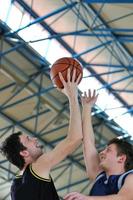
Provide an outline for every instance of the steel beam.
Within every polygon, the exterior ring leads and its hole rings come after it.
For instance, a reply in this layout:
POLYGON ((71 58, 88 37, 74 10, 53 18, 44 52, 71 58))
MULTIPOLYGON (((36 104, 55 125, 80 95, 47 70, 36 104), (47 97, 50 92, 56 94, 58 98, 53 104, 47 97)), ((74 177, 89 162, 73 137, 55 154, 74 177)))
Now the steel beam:
POLYGON ((37 23, 39 23, 54 15, 59 14, 61 12, 62 12, 67 9, 71 9, 73 7, 78 3, 76 2, 72 2, 74 3, 68 4, 67 5, 60 8, 44 16, 36 18, 36 19, 25 26, 22 27, 15 31, 11 32, 5 33, 5 36, 9 36, 19 32, 20 31, 29 27, 37 23))
POLYGON ((116 3, 114 4, 120 3, 124 4, 133 3, 133 0, 81 0, 81 2, 84 2, 89 4, 92 3, 102 3, 106 4, 109 3, 113 4, 116 3))

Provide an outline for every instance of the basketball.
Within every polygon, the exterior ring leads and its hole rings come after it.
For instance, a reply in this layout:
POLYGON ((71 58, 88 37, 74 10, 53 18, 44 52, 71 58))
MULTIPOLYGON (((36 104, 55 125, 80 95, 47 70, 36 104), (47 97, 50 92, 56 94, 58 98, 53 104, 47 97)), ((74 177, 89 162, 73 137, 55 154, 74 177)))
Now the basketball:
POLYGON ((51 67, 50 74, 51 79, 54 85, 55 85, 59 88, 62 89, 63 87, 63 85, 61 81, 60 80, 58 73, 61 72, 63 77, 66 82, 67 80, 67 71, 69 67, 70 69, 70 75, 72 78, 74 68, 76 68, 76 75, 75 82, 81 72, 81 77, 78 84, 79 84, 83 76, 83 70, 82 66, 79 62, 79 61, 73 58, 69 57, 64 57, 62 58, 61 58, 55 61, 51 67))

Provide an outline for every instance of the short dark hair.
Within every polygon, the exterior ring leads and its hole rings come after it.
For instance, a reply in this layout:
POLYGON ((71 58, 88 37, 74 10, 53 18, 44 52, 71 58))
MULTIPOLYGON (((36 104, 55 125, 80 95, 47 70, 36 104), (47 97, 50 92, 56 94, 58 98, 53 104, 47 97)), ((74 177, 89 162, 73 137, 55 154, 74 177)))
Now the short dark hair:
POLYGON ((116 144, 117 150, 117 154, 118 156, 124 154, 126 155, 126 159, 124 169, 125 167, 125 171, 127 171, 133 169, 133 145, 126 141, 125 139, 114 138, 108 142, 108 145, 115 144, 116 144))
POLYGON ((23 169, 25 163, 24 158, 20 155, 20 151, 25 150, 26 148, 20 141, 20 140, 19 136, 22 135, 22 132, 19 131, 19 132, 14 133, 10 135, 10 136, 6 138, 4 142, 3 142, 1 147, 0 150, 3 155, 13 164, 19 168, 20 170, 23 169))

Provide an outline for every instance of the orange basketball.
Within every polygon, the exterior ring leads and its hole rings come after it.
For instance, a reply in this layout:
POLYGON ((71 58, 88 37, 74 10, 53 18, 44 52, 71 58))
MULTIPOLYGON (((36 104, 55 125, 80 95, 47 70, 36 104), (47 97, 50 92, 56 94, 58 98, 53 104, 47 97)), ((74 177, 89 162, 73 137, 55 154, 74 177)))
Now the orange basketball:
POLYGON ((63 85, 61 81, 60 80, 58 73, 61 72, 66 82, 67 80, 67 71, 69 67, 70 69, 70 74, 72 78, 74 68, 76 68, 76 80, 79 75, 81 72, 81 77, 79 81, 79 84, 83 76, 83 70, 81 65, 78 60, 75 59, 70 57, 64 57, 62 58, 61 58, 54 62, 51 68, 50 72, 50 76, 53 83, 59 88, 63 88, 63 85))

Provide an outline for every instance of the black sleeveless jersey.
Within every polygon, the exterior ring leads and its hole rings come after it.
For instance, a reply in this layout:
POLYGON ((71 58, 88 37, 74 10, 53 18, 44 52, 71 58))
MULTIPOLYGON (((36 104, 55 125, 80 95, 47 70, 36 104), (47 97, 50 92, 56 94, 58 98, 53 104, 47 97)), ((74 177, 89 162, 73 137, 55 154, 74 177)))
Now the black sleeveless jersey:
POLYGON ((32 165, 28 165, 25 171, 22 176, 16 176, 16 177, 13 181, 13 183, 11 187, 11 199, 14 200, 59 200, 59 198, 53 182, 51 178, 49 179, 42 178, 37 175, 32 169, 32 165))

